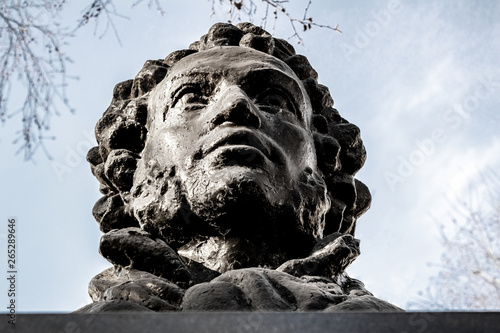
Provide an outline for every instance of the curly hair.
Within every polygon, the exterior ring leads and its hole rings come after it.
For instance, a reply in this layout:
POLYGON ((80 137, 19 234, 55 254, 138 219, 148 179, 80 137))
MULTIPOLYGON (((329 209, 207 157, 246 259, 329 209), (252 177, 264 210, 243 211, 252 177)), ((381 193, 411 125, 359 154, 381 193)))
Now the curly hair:
POLYGON ((235 26, 227 23, 217 23, 211 27, 208 33, 190 45, 188 49, 172 52, 164 59, 147 61, 135 78, 115 85, 111 104, 96 125, 95 132, 98 146, 91 148, 87 156, 93 174, 100 183, 100 191, 104 196, 94 205, 93 214, 103 232, 129 227, 138 227, 139 223, 126 207, 121 194, 128 192, 132 187, 134 174, 144 146, 148 132, 146 125, 147 119, 149 94, 165 77, 172 66, 181 59, 194 53, 220 46, 234 46, 247 47, 272 55, 287 64, 302 82, 309 96, 313 110, 311 130, 314 140, 318 165, 326 185, 331 206, 325 217, 325 235, 335 232, 354 234, 356 219, 370 207, 371 198, 368 188, 353 176, 364 165, 366 154, 360 135, 359 128, 345 120, 333 106, 333 100, 327 87, 317 82, 318 75, 305 56, 296 54, 292 45, 282 39, 272 37, 267 31, 250 23, 240 23, 235 26))

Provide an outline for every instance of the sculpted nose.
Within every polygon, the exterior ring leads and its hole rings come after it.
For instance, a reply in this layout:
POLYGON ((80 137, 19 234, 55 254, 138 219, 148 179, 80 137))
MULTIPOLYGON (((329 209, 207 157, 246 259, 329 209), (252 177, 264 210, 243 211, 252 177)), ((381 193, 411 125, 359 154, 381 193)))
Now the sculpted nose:
POLYGON ((226 95, 218 109, 219 110, 210 123, 210 130, 224 123, 229 122, 233 123, 238 126, 242 126, 253 127, 257 129, 261 128, 261 121, 254 108, 251 101, 245 93, 239 89, 231 89, 226 95))

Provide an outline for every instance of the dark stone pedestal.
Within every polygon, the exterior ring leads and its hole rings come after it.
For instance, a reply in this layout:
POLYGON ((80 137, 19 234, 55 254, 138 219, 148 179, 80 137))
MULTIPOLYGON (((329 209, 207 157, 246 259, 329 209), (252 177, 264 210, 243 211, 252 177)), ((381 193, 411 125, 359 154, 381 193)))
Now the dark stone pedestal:
POLYGON ((90 332, 115 333, 130 332, 166 332, 170 333, 179 332, 194 332, 199 333, 210 332, 284 332, 288 333, 299 332, 350 332, 427 332, 451 332, 455 333, 468 332, 500 332, 500 312, 417 312, 395 313, 295 313, 288 312, 274 313, 254 313, 151 313, 61 314, 17 314, 15 327, 8 323, 6 314, 0 322, 0 332, 7 332, 12 331, 27 332, 80 333, 90 332))

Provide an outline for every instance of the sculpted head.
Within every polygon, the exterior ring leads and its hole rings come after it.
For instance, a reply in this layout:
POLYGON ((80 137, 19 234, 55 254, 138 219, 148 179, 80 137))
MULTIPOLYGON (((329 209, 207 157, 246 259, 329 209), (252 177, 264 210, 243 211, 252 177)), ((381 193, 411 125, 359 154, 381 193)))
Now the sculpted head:
POLYGON ((315 241, 332 232, 354 233, 355 221, 369 206, 370 198, 367 188, 353 177, 365 161, 365 152, 357 127, 349 123, 332 107, 333 103, 327 88, 317 83, 317 75, 305 57, 296 54, 291 45, 248 23, 236 25, 215 24, 206 35, 188 49, 174 52, 162 60, 148 61, 134 79, 120 83, 115 88, 111 105, 96 126, 96 135, 99 146, 90 151, 88 157, 93 172, 100 182, 104 197, 97 202, 93 212, 103 231, 131 226, 139 226, 180 251, 193 242, 208 239, 241 239, 276 253, 276 260, 264 263, 272 266, 283 260, 308 253, 315 241))

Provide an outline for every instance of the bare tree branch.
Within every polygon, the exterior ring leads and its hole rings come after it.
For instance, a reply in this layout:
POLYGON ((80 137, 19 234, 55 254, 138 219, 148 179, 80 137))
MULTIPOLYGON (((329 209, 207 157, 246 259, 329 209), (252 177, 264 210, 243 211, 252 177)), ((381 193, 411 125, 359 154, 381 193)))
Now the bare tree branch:
MULTIPOLYGON (((163 17, 165 14, 165 12, 162 6, 161 5, 159 0, 148 0, 148 4, 147 5, 150 10, 153 7, 153 3, 155 8, 163 17)), ((138 5, 139 4, 144 2, 144 0, 137 0, 132 6, 134 7, 138 5)))
POLYGON ((19 152, 23 151, 25 160, 29 160, 40 146, 44 149, 44 140, 54 139, 46 135, 50 127, 50 117, 55 114, 59 114, 58 104, 62 104, 66 108, 73 112, 66 95, 67 76, 66 71, 66 63, 71 60, 63 53, 62 48, 65 44, 65 39, 70 36, 57 25, 57 16, 64 1, 13 1, 4 3, 0 11, 0 119, 3 123, 8 119, 18 114, 22 114, 22 129, 18 131, 14 142, 20 145, 19 152), (22 105, 15 105, 20 109, 9 113, 11 86, 24 85, 26 93, 22 105), (18 82, 13 82, 16 75, 18 82))
MULTIPOLYGON (((102 16, 104 13, 105 19, 105 24, 104 28, 100 34, 99 32, 99 39, 105 36, 109 30, 111 28, 120 46, 122 45, 119 33, 113 21, 114 17, 129 19, 129 18, 123 15, 119 14, 114 5, 113 0, 93 0, 91 4, 84 10, 84 13, 80 19, 79 18, 78 24, 74 31, 78 30, 92 21, 94 22, 94 35, 98 34, 99 29, 102 16)), ((135 3, 143 2, 141 0, 135 3)))
POLYGON ((443 221, 438 221, 438 225, 445 250, 441 257, 441 263, 435 266, 440 267, 439 273, 431 278, 428 286, 419 299, 408 304, 408 308, 425 309, 454 310, 500 309, 500 194, 498 190, 500 183, 500 177, 493 171, 480 172, 480 178, 469 191, 469 196, 466 200, 456 199, 463 201, 458 204, 451 205, 453 211, 452 228, 445 228, 443 221))
MULTIPOLYGON (((314 27, 323 28, 342 33, 337 24, 335 27, 328 25, 316 23, 308 13, 312 0, 309 0, 304 8, 304 10, 302 18, 297 18, 290 14, 286 7, 290 1, 287 0, 260 0, 260 4, 265 5, 265 12, 261 19, 261 27, 266 28, 271 9, 274 20, 273 21, 273 32, 280 15, 282 15, 288 19, 293 33, 288 39, 295 39, 298 44, 304 44, 301 33, 311 29, 314 27)), ((241 21, 241 13, 252 23, 257 12, 258 5, 256 4, 257 0, 219 0, 219 4, 228 6, 228 10, 229 22, 237 21, 241 21)), ((216 0, 211 0, 212 16, 216 11, 215 6, 216 0)))

